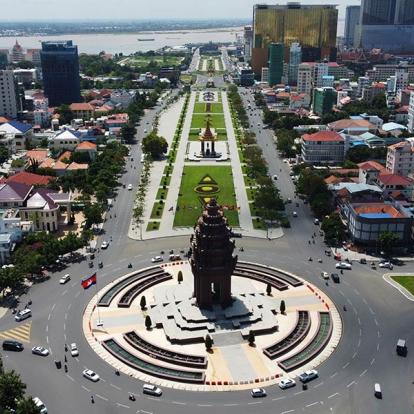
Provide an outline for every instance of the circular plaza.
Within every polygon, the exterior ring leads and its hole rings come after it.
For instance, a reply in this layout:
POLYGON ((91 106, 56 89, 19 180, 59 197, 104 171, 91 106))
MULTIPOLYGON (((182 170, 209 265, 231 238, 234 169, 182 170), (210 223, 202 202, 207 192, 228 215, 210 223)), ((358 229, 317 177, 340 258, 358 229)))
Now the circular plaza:
POLYGON ((90 345, 98 355, 117 370, 137 379, 168 387, 199 391, 226 391, 270 385, 279 382, 281 377, 294 377, 305 370, 317 367, 333 353, 341 339, 342 323, 334 304, 325 293, 299 276, 276 268, 256 263, 238 260, 226 218, 214 199, 207 206, 197 223, 188 254, 189 260, 177 260, 138 270, 115 280, 99 291, 87 305, 83 321, 84 334, 90 345))

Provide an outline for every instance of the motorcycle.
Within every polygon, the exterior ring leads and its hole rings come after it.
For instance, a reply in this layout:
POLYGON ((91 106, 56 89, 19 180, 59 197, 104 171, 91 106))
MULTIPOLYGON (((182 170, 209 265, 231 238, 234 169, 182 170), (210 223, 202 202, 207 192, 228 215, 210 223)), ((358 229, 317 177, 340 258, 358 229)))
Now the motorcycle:
POLYGON ((134 401, 136 400, 135 396, 133 394, 129 394, 129 400, 134 401))
POLYGON ((130 262, 128 265, 128 268, 132 268, 132 264, 130 262))
POLYGON ((312 260, 313 260, 311 256, 310 258, 309 256, 308 261, 312 262, 312 260))

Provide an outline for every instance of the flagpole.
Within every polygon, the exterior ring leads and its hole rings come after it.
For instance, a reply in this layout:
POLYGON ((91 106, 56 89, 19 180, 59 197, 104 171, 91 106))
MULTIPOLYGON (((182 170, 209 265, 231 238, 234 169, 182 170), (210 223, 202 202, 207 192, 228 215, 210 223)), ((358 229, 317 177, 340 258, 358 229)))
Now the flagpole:
POLYGON ((101 319, 100 312, 98 304, 98 297, 97 280, 97 272, 96 275, 96 281, 95 285, 96 291, 96 304, 98 315, 98 320, 97 325, 98 327, 103 326, 103 321, 101 319))

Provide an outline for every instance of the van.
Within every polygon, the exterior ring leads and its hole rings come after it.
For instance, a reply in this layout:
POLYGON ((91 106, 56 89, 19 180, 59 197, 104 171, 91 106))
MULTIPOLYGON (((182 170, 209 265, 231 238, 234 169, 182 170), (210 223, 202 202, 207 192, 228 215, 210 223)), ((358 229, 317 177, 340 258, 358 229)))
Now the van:
POLYGON ((6 350, 19 352, 23 351, 24 347, 23 344, 17 341, 11 340, 4 340, 2 346, 3 350, 6 350))
POLYGON ((162 390, 159 388, 151 384, 144 384, 143 387, 143 393, 155 396, 161 396, 162 394, 162 390))
POLYGON ((382 394, 381 387, 379 383, 375 383, 374 388, 374 394, 376 398, 380 399, 382 398, 382 394))
POLYGON ((399 339, 397 343, 397 345, 396 349, 397 355, 405 357, 407 356, 407 350, 406 341, 403 339, 399 339))
POLYGON ((19 311, 15 316, 15 320, 18 322, 22 321, 32 316, 32 313, 30 309, 26 309, 19 311))

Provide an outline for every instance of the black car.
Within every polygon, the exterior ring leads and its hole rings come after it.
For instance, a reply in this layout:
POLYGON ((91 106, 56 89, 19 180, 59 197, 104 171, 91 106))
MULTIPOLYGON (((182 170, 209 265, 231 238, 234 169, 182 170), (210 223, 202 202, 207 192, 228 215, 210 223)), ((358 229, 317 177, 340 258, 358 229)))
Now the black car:
POLYGON ((12 351, 19 352, 23 351, 24 347, 23 344, 17 341, 11 340, 4 340, 2 346, 3 350, 7 350, 12 351))
POLYGON ((334 283, 340 283, 340 279, 338 274, 336 273, 331 273, 331 278, 334 283))

